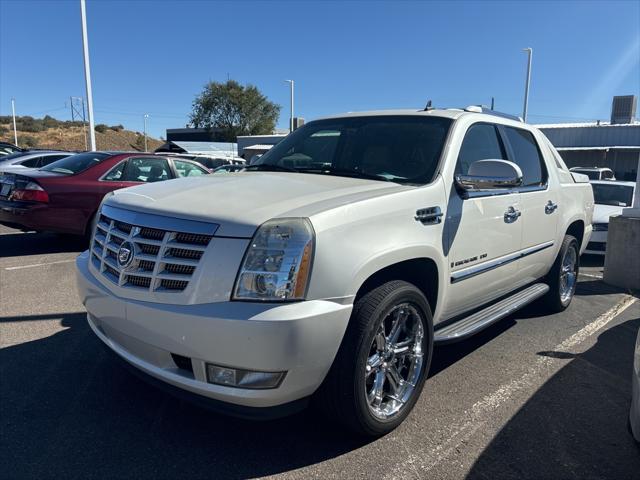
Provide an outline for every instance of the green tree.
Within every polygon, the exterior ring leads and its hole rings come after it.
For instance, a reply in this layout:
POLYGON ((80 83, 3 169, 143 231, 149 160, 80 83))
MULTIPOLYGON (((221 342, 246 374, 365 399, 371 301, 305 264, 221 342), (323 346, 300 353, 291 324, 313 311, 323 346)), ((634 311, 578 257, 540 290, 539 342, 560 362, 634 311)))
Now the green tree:
POLYGON ((224 83, 209 82, 204 88, 201 94, 196 97, 190 117, 190 124, 197 128, 221 129, 220 140, 225 141, 235 141, 238 135, 250 135, 269 134, 273 132, 280 113, 281 106, 270 101, 253 85, 243 86, 233 79, 224 83))

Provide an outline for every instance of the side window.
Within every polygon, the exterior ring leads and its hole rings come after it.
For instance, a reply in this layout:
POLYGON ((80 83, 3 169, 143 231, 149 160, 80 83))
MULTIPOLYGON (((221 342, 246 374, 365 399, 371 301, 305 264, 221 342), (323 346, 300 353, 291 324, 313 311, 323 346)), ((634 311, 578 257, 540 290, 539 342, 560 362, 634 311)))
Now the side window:
POLYGON ((126 161, 122 161, 114 167, 103 177, 102 181, 121 181, 126 163, 126 161))
POLYGON ((200 176, 205 174, 203 169, 197 166, 192 163, 178 160, 174 160, 174 164, 178 177, 189 177, 200 176))
POLYGON ((547 175, 540 152, 534 137, 530 132, 525 130, 511 127, 504 127, 506 135, 513 152, 514 158, 511 160, 520 167, 523 173, 523 186, 530 186, 543 185, 546 181, 547 175))
POLYGON ((23 166, 23 167, 34 168, 40 165, 38 165, 39 160, 41 160, 41 157, 35 157, 24 161, 19 164, 23 166))
POLYGON ((137 182, 148 182, 148 183, 166 180, 171 178, 169 171, 168 160, 161 158, 131 158, 128 162, 127 167, 123 176, 122 181, 137 182))
POLYGON ((458 157, 456 169, 456 173, 464 175, 468 172, 470 165, 474 162, 479 160, 494 159, 506 159, 503 146, 498 136, 498 133, 494 125, 483 123, 479 123, 471 126, 467 131, 463 140, 458 157))
POLYGON ((40 159, 38 166, 41 167, 48 165, 53 162, 67 157, 70 156, 65 154, 66 155, 53 155, 42 157, 40 159))

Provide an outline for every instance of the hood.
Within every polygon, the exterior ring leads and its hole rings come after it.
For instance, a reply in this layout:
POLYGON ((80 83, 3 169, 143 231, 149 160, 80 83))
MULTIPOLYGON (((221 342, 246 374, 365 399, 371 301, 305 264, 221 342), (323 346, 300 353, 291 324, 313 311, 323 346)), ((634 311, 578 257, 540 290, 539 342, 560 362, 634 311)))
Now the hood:
POLYGON ((624 207, 608 205, 599 204, 595 204, 592 222, 593 224, 598 223, 609 223, 609 217, 612 215, 617 215, 622 213, 624 207))
POLYGON ((220 224, 215 236, 251 238, 258 226, 270 219, 281 217, 306 217, 347 204, 373 197, 416 188, 389 182, 314 174, 267 172, 242 172, 228 175, 210 175, 194 178, 185 178, 138 186, 116 191, 106 202, 111 206, 148 213, 220 224))

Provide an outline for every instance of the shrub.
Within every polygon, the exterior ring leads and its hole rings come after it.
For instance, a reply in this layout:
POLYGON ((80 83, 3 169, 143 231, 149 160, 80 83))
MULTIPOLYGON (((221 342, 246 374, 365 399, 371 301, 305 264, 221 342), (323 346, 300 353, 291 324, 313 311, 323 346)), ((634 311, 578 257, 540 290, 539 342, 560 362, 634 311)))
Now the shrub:
POLYGON ((109 127, 111 130, 116 131, 120 131, 124 130, 124 126, 120 124, 118 125, 114 125, 109 127))
POLYGON ((0 125, 0 135, 6 135, 10 133, 10 129, 9 128, 2 125, 0 125))
POLYGON ((18 138, 20 146, 31 148, 34 148, 38 146, 38 139, 30 135, 23 135, 18 138))
POLYGON ((95 131, 99 132, 100 133, 105 133, 109 127, 107 125, 103 124, 99 124, 95 126, 95 131))
POLYGON ((29 132, 38 132, 43 130, 44 128, 41 120, 37 120, 30 116, 25 116, 16 119, 17 126, 18 130, 29 132))
POLYGON ((46 116, 42 119, 42 125, 45 129, 52 128, 60 126, 61 122, 52 117, 48 115, 44 115, 46 116))

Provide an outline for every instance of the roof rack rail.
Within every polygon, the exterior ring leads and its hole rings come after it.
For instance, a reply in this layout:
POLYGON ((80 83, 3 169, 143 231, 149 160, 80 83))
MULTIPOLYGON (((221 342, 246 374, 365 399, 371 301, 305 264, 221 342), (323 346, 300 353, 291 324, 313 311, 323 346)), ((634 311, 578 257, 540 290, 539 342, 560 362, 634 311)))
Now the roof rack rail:
POLYGON ((522 118, 518 116, 505 113, 493 110, 484 106, 472 105, 465 108, 464 110, 468 112, 482 113, 510 119, 516 121, 523 122, 522 118))

